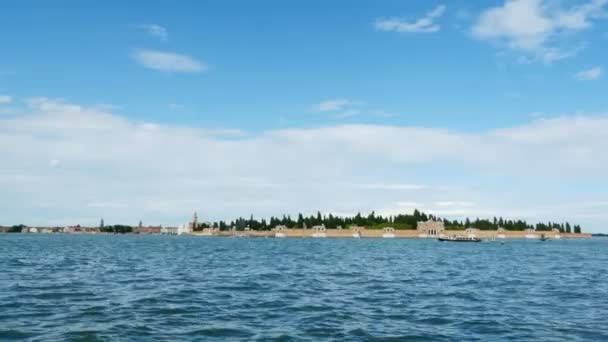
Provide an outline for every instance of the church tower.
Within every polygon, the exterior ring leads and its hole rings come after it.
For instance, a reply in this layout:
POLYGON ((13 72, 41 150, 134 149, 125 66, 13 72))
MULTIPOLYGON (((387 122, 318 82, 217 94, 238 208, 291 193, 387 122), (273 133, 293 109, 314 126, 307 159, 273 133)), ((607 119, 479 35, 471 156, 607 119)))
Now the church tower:
POLYGON ((198 216, 196 210, 193 215, 193 216, 191 224, 191 231, 194 231, 196 228, 198 224, 198 216))

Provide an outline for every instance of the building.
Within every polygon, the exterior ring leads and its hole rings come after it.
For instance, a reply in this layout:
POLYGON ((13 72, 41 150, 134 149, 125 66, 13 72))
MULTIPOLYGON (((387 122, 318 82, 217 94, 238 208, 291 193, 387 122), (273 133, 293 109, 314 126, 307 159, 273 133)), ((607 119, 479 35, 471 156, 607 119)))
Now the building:
POLYGON ((506 234, 504 233, 508 230, 502 227, 500 227, 497 229, 497 233, 496 237, 500 239, 504 239, 506 238, 506 234))
POLYGON ((395 229, 392 227, 385 227, 384 229, 383 227, 383 232, 382 237, 385 238, 395 238, 395 229))
POLYGON ((178 235, 178 227, 161 227, 161 231, 160 232, 161 234, 172 235, 178 235))
POLYGON ((196 210, 193 214, 193 216, 192 221, 188 223, 188 227, 191 233, 194 229, 195 231, 198 225, 198 216, 196 210))
POLYGON ((142 221, 139 221, 139 222, 138 226, 133 229, 133 233, 136 234, 160 234, 162 229, 162 226, 143 226, 142 221))
POLYGON ((561 233, 559 229, 554 228, 551 230, 554 235, 553 234, 553 238, 557 239, 561 239, 561 237, 560 233, 561 233))
POLYGON ((203 229, 201 234, 199 235, 203 235, 210 236, 215 235, 219 232, 219 228, 215 228, 209 227, 203 229))
POLYGON ((185 224, 178 226, 177 233, 177 235, 187 234, 191 234, 193 232, 193 228, 196 224, 196 212, 195 215, 195 220, 189 224, 185 224))
POLYGON ((323 225, 319 225, 321 226, 314 226, 312 227, 313 231, 312 237, 317 238, 325 238, 326 236, 326 227, 323 225))
POLYGON ((470 237, 477 237, 478 233, 479 235, 480 230, 476 228, 470 228, 470 227, 465 229, 465 234, 470 237))
POLYGON ((525 238, 530 239, 535 239, 540 237, 536 234, 536 233, 535 229, 529 228, 527 229, 525 229, 525 238))
POLYGON ((284 238, 286 237, 287 227, 283 225, 278 225, 273 229, 275 232, 274 236, 277 238, 284 238))
POLYGON ((436 237, 443 234, 445 231, 444 223, 441 221, 435 221, 429 220, 427 221, 423 221, 417 222, 417 230, 420 237, 436 237))
MULTIPOLYGON (((71 226, 63 227, 65 228, 59 230, 59 232, 75 234, 82 233, 86 233, 95 234, 100 232, 100 229, 97 227, 85 227, 78 225, 74 225, 76 226, 71 226)), ((41 232, 45 232, 44 230, 50 228, 43 228, 38 230, 41 232)))
MULTIPOLYGON (((176 227, 171 227, 161 228, 161 234, 174 235, 193 234, 194 228, 198 226, 198 216, 195 210, 192 220, 190 222, 180 225, 176 227)), ((212 235, 210 234, 205 234, 205 229, 203 229, 203 235, 212 235)))

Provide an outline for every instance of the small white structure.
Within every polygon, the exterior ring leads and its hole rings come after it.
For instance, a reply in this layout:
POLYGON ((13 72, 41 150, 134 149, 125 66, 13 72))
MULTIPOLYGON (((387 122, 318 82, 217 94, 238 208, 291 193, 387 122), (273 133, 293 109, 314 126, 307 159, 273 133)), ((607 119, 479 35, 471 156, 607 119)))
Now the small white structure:
POLYGON ((273 229, 275 232, 274 237, 277 238, 283 238, 287 237, 286 233, 287 227, 283 225, 278 225, 273 229))
POLYGON ((553 230, 552 228, 552 233, 554 234, 553 237, 555 239, 561 239, 561 237, 560 233, 561 233, 559 229, 554 228, 553 230))
POLYGON ((189 224, 184 224, 179 226, 177 230, 177 235, 190 234, 192 233, 193 226, 195 226, 191 223, 189 224))
POLYGON ((417 230, 420 238, 426 238, 431 237, 433 238, 443 234, 445 231, 444 223, 441 221, 435 221, 430 220, 426 221, 417 222, 417 230))
POLYGON ((539 238, 539 237, 534 229, 529 228, 525 230, 526 235, 525 236, 526 239, 535 239, 539 238))
POLYGON ((384 229, 383 227, 383 232, 382 237, 385 238, 395 238, 395 234, 394 233, 395 229, 392 227, 385 227, 384 229))
POLYGON ((349 227, 352 232, 352 237, 355 238, 361 238, 362 234, 362 232, 364 228, 359 226, 354 225, 349 227))
POLYGON ((248 237, 250 236, 250 232, 251 230, 249 226, 246 226, 243 231, 233 231, 233 236, 236 237, 248 237))
POLYGON ((190 223, 186 223, 188 224, 183 224, 177 227, 162 227, 160 228, 160 232, 161 234, 170 235, 176 235, 191 234, 192 232, 191 227, 192 227, 190 223))
POLYGON ((212 236, 217 234, 218 231, 219 233, 219 228, 215 228, 209 227, 210 228, 205 228, 203 229, 201 234, 199 235, 208 236, 212 236))
POLYGON ((497 229, 497 233, 496 238, 503 239, 505 239, 506 238, 506 234, 503 234, 508 230, 504 229, 506 228, 500 227, 497 229))
POLYGON ((314 238, 325 238, 327 237, 326 232, 326 227, 323 225, 319 226, 312 226, 313 232, 311 236, 314 238))
POLYGON ((161 231, 160 229, 161 234, 170 235, 178 235, 178 227, 161 227, 161 231))
POLYGON ((466 228, 465 230, 465 234, 466 236, 475 238, 479 234, 480 230, 476 228, 466 228))

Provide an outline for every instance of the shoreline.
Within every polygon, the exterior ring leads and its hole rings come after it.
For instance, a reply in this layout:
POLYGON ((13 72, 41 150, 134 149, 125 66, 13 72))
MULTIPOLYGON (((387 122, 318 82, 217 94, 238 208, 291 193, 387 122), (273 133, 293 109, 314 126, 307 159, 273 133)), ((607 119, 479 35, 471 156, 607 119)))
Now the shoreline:
MULTIPOLYGON (((543 233, 547 239, 569 239, 592 238, 592 233, 556 233, 551 231, 530 233, 525 231, 499 231, 494 230, 484 231, 479 231, 474 234, 470 234, 463 230, 446 230, 442 235, 446 236, 455 235, 463 235, 474 236, 483 239, 528 239, 532 240, 540 238, 543 233)), ((351 238, 355 239, 353 230, 345 229, 341 230, 337 229, 326 229, 321 236, 316 235, 319 233, 311 229, 286 229, 280 233, 284 235, 278 238, 351 238)), ((205 232, 199 231, 189 234, 196 236, 233 237, 270 238, 277 238, 275 231, 259 231, 251 230, 249 231, 227 231, 205 232)), ((438 236, 422 236, 418 230, 394 230, 390 238, 427 239, 434 239, 438 236)), ((360 238, 389 238, 383 236, 384 232, 380 229, 364 229, 360 231, 360 238)))

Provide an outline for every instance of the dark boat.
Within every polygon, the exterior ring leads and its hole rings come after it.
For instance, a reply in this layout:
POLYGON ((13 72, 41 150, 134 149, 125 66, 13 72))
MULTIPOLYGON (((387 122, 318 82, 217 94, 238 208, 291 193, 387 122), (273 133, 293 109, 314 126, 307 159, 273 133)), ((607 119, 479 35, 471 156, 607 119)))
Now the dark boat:
POLYGON ((543 234, 541 234, 540 239, 540 241, 546 241, 549 239, 543 234))
POLYGON ((476 237, 466 236, 449 236, 445 237, 438 237, 438 241, 453 242, 481 242, 482 240, 476 237))

